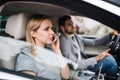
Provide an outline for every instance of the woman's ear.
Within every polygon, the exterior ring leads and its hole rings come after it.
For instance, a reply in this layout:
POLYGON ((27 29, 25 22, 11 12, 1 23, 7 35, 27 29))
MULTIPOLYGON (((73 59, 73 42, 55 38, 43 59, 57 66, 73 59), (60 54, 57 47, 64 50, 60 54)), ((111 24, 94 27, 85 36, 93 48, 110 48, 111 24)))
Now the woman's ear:
POLYGON ((36 32, 34 31, 32 31, 30 32, 31 36, 36 37, 36 32))

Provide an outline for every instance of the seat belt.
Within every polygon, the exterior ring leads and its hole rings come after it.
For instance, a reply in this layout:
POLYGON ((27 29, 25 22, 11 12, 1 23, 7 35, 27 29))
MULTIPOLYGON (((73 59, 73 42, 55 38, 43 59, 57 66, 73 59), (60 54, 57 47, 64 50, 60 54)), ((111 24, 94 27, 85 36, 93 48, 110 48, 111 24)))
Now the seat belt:
POLYGON ((81 55, 81 51, 79 45, 79 44, 76 37, 74 36, 76 35, 72 35, 72 39, 77 47, 78 51, 77 53, 78 57, 78 59, 77 63, 82 60, 80 59, 82 58, 81 55))
MULTIPOLYGON (((81 57, 84 57, 86 59, 89 57, 80 50, 81 57)), ((75 34, 74 37, 75 37, 78 44, 79 45, 80 45, 80 44, 75 34)), ((79 48, 80 48, 81 47, 79 47, 79 48)))

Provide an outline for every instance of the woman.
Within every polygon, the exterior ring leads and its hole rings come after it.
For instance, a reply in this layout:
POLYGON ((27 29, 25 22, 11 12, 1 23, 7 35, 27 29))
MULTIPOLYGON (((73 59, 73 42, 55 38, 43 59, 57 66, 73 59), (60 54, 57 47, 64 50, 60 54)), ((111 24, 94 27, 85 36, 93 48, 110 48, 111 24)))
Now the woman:
MULTIPOLYGON (((45 48, 48 43, 51 47, 51 48, 57 55, 62 56, 62 54, 59 47, 59 40, 58 38, 54 33, 52 29, 52 23, 49 17, 48 16, 36 14, 37 15, 32 15, 28 20, 26 31, 26 41, 34 45, 36 45, 40 47, 45 48), (55 38, 57 39, 53 44, 53 39, 55 38)), ((56 71, 51 70, 42 64, 41 64, 37 62, 33 59, 27 55, 22 52, 21 51, 21 55, 20 53, 17 59, 16 68, 17 71, 22 71, 20 72, 36 76, 43 77, 54 80, 60 80, 61 78, 65 79, 69 79, 69 69, 67 65, 59 71, 61 72, 59 73, 54 72, 56 71)), ((23 49, 28 51, 30 52, 30 53, 35 56, 34 50, 32 49, 29 51, 29 48, 25 49, 23 49)))

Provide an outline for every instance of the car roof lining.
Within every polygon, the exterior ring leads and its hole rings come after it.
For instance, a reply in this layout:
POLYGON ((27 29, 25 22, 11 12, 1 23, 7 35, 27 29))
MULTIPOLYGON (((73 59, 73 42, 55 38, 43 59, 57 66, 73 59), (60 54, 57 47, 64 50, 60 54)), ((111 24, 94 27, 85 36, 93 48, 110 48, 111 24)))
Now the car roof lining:
POLYGON ((5 8, 4 6, 1 12, 2 16, 3 14, 6 15, 10 15, 17 14, 22 12, 29 13, 37 13, 53 16, 61 16, 67 14, 69 15, 72 14, 72 11, 68 9, 54 5, 45 3, 32 2, 28 1, 30 2, 24 1, 16 1, 12 2, 7 2, 9 3, 5 4, 5 8))
MULTIPOLYGON (((110 27, 119 31, 120 31, 120 21, 119 23, 120 19, 120 16, 114 15, 116 14, 110 13, 110 12, 103 9, 97 7, 93 5, 87 3, 81 0, 59 0, 61 1, 48 0, 50 1, 46 0, 39 1, 35 0, 33 2, 33 0, 25 1, 27 2, 30 4, 35 3, 36 5, 34 5, 35 6, 39 6, 41 5, 37 5, 38 4, 43 4, 41 3, 45 4, 44 6, 50 8, 49 11, 47 8, 46 10, 43 6, 43 8, 44 9, 40 10, 40 7, 35 9, 35 7, 33 9, 35 10, 33 11, 29 9, 31 8, 28 9, 28 8, 26 10, 25 6, 28 7, 26 4, 25 3, 21 9, 20 6, 14 7, 9 8, 11 7, 9 7, 10 3, 15 2, 19 2, 17 3, 24 2, 26 2, 24 1, 17 0, 13 1, 14 0, 10 1, 7 0, 5 3, 5 1, 1 4, 6 5, 3 9, 1 13, 1 14, 10 15, 17 13, 16 14, 23 12, 24 14, 24 12, 33 13, 31 12, 36 13, 40 13, 40 15, 43 11, 43 14, 49 14, 51 16, 57 16, 57 17, 61 16, 65 14, 66 15, 75 15, 84 16, 98 21, 104 24, 109 26, 110 27), (12 8, 18 8, 18 10, 16 11, 12 8), (55 6, 58 9, 54 9, 55 6), (11 9, 12 10, 7 10, 7 9, 11 9), (9 2, 9 6, 8 4, 9 2), (48 12, 46 11, 48 10, 48 12), (49 5, 46 5, 47 4, 49 5), (51 5, 53 6, 50 6, 51 5)), ((32 7, 30 5, 29 5, 29 7, 32 7)), ((24 3, 21 3, 21 4, 22 5, 24 3)))

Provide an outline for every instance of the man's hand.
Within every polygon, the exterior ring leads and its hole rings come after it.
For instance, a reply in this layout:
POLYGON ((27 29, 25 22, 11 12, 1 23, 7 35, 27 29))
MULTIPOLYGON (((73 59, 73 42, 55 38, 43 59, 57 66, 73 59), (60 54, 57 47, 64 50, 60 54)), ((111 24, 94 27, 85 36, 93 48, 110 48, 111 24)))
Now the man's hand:
POLYGON ((96 56, 96 60, 98 61, 102 59, 106 56, 110 56, 112 54, 107 53, 111 50, 109 49, 106 50, 100 54, 96 56))
POLYGON ((108 34, 112 35, 118 35, 118 32, 115 30, 114 30, 108 34))

